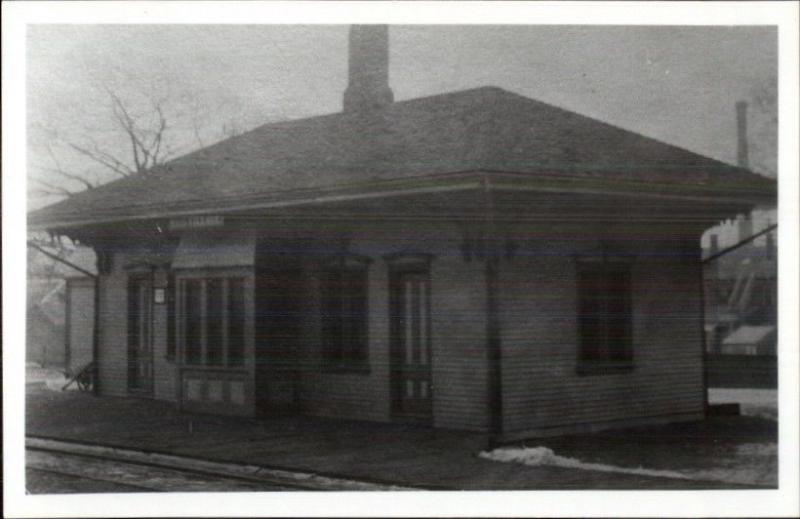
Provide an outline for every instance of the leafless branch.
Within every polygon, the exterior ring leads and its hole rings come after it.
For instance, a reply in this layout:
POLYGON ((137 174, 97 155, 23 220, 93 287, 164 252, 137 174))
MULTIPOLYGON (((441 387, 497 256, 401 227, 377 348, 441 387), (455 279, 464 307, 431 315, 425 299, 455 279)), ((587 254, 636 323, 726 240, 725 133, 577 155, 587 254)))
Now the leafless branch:
POLYGON ((121 176, 126 177, 136 172, 114 156, 101 150, 95 143, 92 149, 87 148, 73 143, 67 143, 72 149, 97 163, 106 167, 121 176))
POLYGON ((84 185, 86 189, 91 189, 95 187, 94 184, 87 179, 85 177, 68 172, 62 167, 60 162, 57 158, 50 145, 47 146, 47 151, 51 159, 55 165, 55 168, 44 168, 55 173, 63 177, 80 183, 84 185))
POLYGON ((120 97, 110 89, 105 88, 112 101, 112 111, 116 121, 121 129, 126 135, 130 143, 134 165, 133 171, 142 174, 149 172, 152 168, 162 163, 165 158, 162 148, 164 135, 168 127, 166 118, 163 109, 163 99, 153 103, 153 111, 157 118, 155 129, 151 130, 142 129, 137 122, 137 118, 129 111, 120 97), (152 137, 148 138, 152 133, 152 137))
POLYGON ((237 136, 241 134, 242 132, 238 123, 233 117, 228 123, 223 123, 221 133, 223 138, 229 138, 237 136))
POLYGON ((155 107, 159 120, 158 124, 158 128, 156 131, 151 144, 150 149, 153 150, 151 157, 152 157, 150 167, 156 166, 161 158, 160 156, 162 139, 167 127, 167 123, 160 102, 155 107))
POLYGON ((72 196, 76 193, 63 187, 53 184, 47 182, 40 179, 33 179, 40 186, 33 191, 37 194, 47 196, 72 196))
MULTIPOLYGON (((61 141, 72 151, 120 177, 127 177, 139 174, 144 175, 167 160, 171 153, 165 134, 169 128, 166 110, 167 97, 152 98, 150 111, 138 113, 111 88, 104 86, 104 90, 109 97, 111 121, 118 132, 122 132, 130 150, 130 155, 100 144, 91 135, 81 140, 69 140, 61 141)), ((52 168, 41 168, 58 176, 50 178, 50 182, 38 182, 38 193, 45 195, 71 196, 78 191, 70 188, 70 184, 65 181, 66 187, 61 187, 55 178, 80 184, 85 189, 93 189, 97 184, 96 179, 90 175, 66 170, 51 146, 47 145, 47 152, 53 164, 52 168)), ((195 134, 199 137, 199 128, 195 125, 195 134)))

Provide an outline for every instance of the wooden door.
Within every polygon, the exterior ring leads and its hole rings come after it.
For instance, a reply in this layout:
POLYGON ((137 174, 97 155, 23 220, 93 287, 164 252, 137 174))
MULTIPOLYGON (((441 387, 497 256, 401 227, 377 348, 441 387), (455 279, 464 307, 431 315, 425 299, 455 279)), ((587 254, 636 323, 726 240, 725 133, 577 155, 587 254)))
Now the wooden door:
POLYGON ((430 285, 428 272, 411 271, 392 273, 390 284, 391 300, 390 305, 392 341, 392 400, 393 414, 398 418, 421 422, 429 422, 432 413, 431 354, 430 318, 430 285))
POLYGON ((152 317, 153 313, 152 300, 152 282, 149 276, 134 277, 129 281, 128 328, 128 387, 131 392, 148 395, 152 393, 153 377, 153 356, 152 317))

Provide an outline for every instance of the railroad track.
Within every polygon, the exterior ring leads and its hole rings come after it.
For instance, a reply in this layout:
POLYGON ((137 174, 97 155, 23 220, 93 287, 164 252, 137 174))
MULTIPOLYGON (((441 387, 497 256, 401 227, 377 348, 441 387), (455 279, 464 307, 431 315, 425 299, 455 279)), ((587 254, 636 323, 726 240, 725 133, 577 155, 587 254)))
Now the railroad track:
POLYGON ((410 488, 293 471, 241 464, 219 462, 166 454, 33 437, 27 437, 26 442, 26 469, 43 473, 98 482, 98 486, 109 485, 121 485, 135 491, 183 492, 188 491, 271 491, 326 490, 408 490, 410 488))
POLYGON ((267 480, 233 475, 222 475, 203 470, 168 467, 163 464, 143 461, 123 461, 106 457, 55 451, 48 449, 27 448, 26 467, 31 470, 97 482, 102 484, 121 485, 135 491, 181 492, 196 491, 267 491, 310 490, 302 485, 272 482, 267 480))
POLYGON ((32 468, 28 467, 25 472, 26 478, 26 494, 45 494, 90 493, 121 492, 125 493, 136 492, 153 492, 154 490, 146 486, 128 483, 127 484, 92 478, 85 475, 77 476, 60 471, 42 468, 32 468))

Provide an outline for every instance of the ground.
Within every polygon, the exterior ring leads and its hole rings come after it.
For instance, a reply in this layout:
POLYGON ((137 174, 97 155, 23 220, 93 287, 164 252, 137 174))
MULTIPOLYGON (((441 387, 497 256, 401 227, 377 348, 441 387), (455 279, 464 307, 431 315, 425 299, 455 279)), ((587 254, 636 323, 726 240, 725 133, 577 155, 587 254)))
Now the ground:
POLYGON ((739 403, 742 416, 717 416, 703 422, 675 424, 663 426, 611 431, 590 435, 570 436, 542 439, 521 447, 528 451, 506 449, 493 457, 511 459, 517 462, 547 463, 559 466, 591 468, 599 471, 636 473, 672 477, 773 486, 777 486, 777 391, 766 389, 740 389, 710 388, 709 393, 710 404, 739 403))
POLYGON ((26 452, 26 488, 29 493, 141 492, 159 491, 164 492, 179 492, 200 491, 204 492, 243 491, 298 490, 296 486, 283 486, 268 482, 213 475, 202 471, 173 469, 148 463, 113 460, 95 456, 86 456, 50 450, 34 449, 29 448, 26 452))
MULTIPOLYGON (((498 453, 487 453, 486 437, 479 434, 405 426, 305 417, 276 417, 265 420, 180 413, 171 403, 129 398, 97 397, 83 392, 51 390, 40 378, 28 386, 26 433, 30 436, 47 437, 236 463, 255 464, 266 467, 435 489, 680 489, 770 487, 777 486, 777 425, 767 396, 739 394, 745 411, 759 410, 756 416, 717 416, 703 422, 535 440, 510 447, 533 449, 513 463, 485 459, 498 453), (747 404, 755 399, 760 405, 747 404)), ((734 392, 712 393, 712 398, 735 398, 734 392)))
POLYGON ((146 490, 141 487, 91 479, 83 477, 28 468, 25 472, 26 481, 25 487, 28 494, 62 494, 85 493, 102 493, 111 492, 115 493, 128 492, 142 492, 146 490))
POLYGON ((571 436, 543 439, 528 443, 536 449, 550 449, 557 457, 553 457, 540 450, 527 450, 534 462, 611 472, 643 474, 647 475, 770 486, 777 487, 777 423, 759 417, 737 416, 719 416, 700 423, 689 423, 605 432, 591 435, 571 436))

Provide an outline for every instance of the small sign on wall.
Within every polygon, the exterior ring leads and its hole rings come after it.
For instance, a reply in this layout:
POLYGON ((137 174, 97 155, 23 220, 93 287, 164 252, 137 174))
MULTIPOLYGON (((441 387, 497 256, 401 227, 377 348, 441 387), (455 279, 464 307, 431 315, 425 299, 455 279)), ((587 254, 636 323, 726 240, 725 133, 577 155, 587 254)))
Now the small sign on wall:
POLYGON ((154 288, 153 297, 154 295, 154 303, 157 304, 164 304, 166 299, 165 294, 165 288, 154 288))

